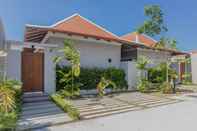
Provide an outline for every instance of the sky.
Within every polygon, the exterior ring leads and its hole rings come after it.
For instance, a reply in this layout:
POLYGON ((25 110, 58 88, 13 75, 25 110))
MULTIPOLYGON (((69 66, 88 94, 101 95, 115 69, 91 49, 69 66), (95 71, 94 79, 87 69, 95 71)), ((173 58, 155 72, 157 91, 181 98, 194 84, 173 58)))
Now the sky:
POLYGON ((144 13, 144 6, 154 4, 160 5, 162 10, 164 13, 164 19, 167 26, 169 30, 165 35, 178 41, 178 48, 182 50, 187 51, 197 50, 197 7, 196 9, 197 1, 195 0, 0 0, 0 17, 3 22, 6 34, 7 39, 14 40, 18 40, 22 41, 24 36, 24 30, 25 24, 46 25, 51 25, 58 21, 63 19, 76 13, 81 15, 112 32, 115 34, 120 36, 133 31, 144 22, 145 18, 144 13))

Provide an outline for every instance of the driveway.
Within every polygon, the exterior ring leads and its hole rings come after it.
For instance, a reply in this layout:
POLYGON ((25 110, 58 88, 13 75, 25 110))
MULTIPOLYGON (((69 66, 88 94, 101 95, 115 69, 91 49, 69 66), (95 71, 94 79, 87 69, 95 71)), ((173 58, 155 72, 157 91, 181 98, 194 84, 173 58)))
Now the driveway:
POLYGON ((68 124, 64 125, 51 127, 41 129, 39 130, 48 131, 101 131, 153 131, 196 131, 197 129, 197 123, 196 125, 197 117, 197 97, 177 97, 182 99, 186 100, 185 101, 173 104, 155 107, 156 108, 151 108, 124 113, 119 114, 110 116, 87 120, 82 121, 68 124))

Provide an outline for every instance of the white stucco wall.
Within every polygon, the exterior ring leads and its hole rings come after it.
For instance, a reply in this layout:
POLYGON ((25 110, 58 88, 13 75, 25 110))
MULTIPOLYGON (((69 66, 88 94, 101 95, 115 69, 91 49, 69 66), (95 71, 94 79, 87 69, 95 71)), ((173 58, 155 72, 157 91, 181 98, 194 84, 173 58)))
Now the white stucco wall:
POLYGON ((138 76, 139 72, 136 67, 136 62, 132 61, 127 61, 125 62, 121 62, 121 68, 125 71, 126 75, 127 85, 128 83, 128 89, 131 90, 135 90, 137 85, 138 80, 138 76))
POLYGON ((21 81, 21 52, 22 50, 16 46, 19 44, 22 44, 19 42, 16 43, 15 41, 10 41, 8 42, 7 42, 9 49, 8 47, 7 57, 6 62, 7 60, 7 76, 9 79, 13 79, 16 80, 21 81), (13 47, 10 45, 14 45, 13 47))
MULTIPOLYGON (((80 62, 82 67, 99 67, 103 68, 112 67, 120 68, 120 62, 121 46, 119 45, 108 44, 97 41, 95 42, 83 40, 74 40, 75 47, 80 53, 80 62), (110 64, 107 59, 111 59, 112 60, 110 64)), ((53 43, 58 44, 60 48, 63 47, 63 43, 64 39, 62 38, 55 38, 53 37, 48 39, 47 43, 53 43)))
POLYGON ((192 78, 192 82, 195 84, 197 84, 197 54, 196 53, 192 53, 194 54, 191 54, 191 66, 192 78))
POLYGON ((53 51, 45 50, 44 55, 44 92, 45 92, 50 94, 55 92, 56 88, 56 82, 55 84, 56 80, 55 65, 52 60, 54 55, 54 52, 53 51))
POLYGON ((155 50, 147 49, 138 48, 137 53, 138 59, 140 56, 144 56, 146 57, 151 61, 150 65, 154 66, 163 62, 166 62, 171 56, 172 55, 168 52, 160 51, 155 50))

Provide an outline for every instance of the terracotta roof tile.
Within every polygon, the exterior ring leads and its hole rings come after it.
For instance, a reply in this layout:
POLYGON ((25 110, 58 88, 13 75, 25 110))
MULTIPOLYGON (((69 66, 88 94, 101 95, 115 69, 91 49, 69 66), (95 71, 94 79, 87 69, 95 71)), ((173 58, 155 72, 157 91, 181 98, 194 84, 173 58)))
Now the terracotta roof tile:
POLYGON ((59 32, 64 33, 68 33, 76 35, 78 35, 86 37, 92 37, 98 39, 103 39, 109 41, 114 41, 122 43, 126 43, 128 41, 123 40, 118 36, 117 36, 114 34, 99 26, 85 18, 77 14, 74 14, 74 15, 67 18, 54 24, 50 26, 29 25, 26 26, 25 37, 25 41, 29 41, 38 42, 43 38, 47 31, 59 32), (39 37, 34 37, 34 33, 36 33, 38 36, 40 33, 40 31, 43 32, 39 37))
POLYGON ((130 33, 125 35, 121 37, 123 40, 126 40, 130 42, 134 42, 138 43, 143 44, 146 46, 150 47, 154 47, 156 45, 157 41, 151 38, 150 37, 143 34, 140 34, 136 32, 132 32, 134 33, 130 33))
POLYGON ((85 34, 90 35, 103 37, 115 39, 119 39, 118 36, 115 35, 101 27, 97 25, 83 17, 77 14, 69 18, 59 22, 58 23, 53 25, 52 28, 55 29, 64 31, 73 32, 81 34, 85 34))

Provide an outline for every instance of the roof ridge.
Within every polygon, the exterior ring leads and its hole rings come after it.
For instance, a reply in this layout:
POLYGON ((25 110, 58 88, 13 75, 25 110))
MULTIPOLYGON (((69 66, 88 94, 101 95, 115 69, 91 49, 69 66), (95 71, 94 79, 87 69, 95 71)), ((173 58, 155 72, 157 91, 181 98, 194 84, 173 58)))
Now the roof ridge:
POLYGON ((149 36, 145 34, 140 34, 143 35, 148 38, 152 40, 157 43, 158 41, 149 36))
POLYGON ((63 19, 58 21, 54 24, 53 24, 49 27, 54 27, 72 18, 76 16, 81 16, 77 13, 76 13, 72 15, 63 19))
POLYGON ((146 37, 154 41, 154 42, 158 42, 158 41, 147 35, 143 33, 141 34, 135 31, 133 32, 131 32, 121 36, 119 37, 122 37, 133 34, 139 35, 139 34, 144 36, 145 37, 146 37))
POLYGON ((78 16, 89 23, 95 26, 105 32, 108 33, 113 36, 119 39, 120 39, 120 37, 113 33, 109 31, 103 27, 101 27, 101 26, 86 18, 77 13, 76 13, 72 15, 71 16, 59 21, 56 23, 50 26, 50 27, 54 27, 66 21, 71 19, 72 18, 76 16, 78 16))

